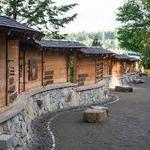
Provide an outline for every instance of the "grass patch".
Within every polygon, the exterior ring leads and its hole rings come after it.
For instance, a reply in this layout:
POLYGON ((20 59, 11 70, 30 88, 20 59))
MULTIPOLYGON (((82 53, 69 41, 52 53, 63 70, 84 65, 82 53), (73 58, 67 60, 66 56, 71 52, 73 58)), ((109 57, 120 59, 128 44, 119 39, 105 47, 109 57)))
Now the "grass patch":
POLYGON ((146 69, 145 68, 144 73, 149 74, 150 74, 150 69, 146 69))

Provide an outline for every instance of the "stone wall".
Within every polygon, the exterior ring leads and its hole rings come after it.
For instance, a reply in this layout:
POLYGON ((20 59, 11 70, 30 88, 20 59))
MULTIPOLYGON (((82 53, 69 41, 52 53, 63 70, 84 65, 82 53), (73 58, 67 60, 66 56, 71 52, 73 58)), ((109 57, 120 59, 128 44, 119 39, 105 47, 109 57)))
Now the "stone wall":
POLYGON ((133 82, 133 80, 140 78, 139 74, 135 72, 136 73, 123 74, 125 75, 119 76, 105 76, 104 79, 105 84, 107 88, 114 89, 116 85, 117 86, 124 85, 128 85, 133 82))
POLYGON ((18 99, 15 104, 3 112, 1 112, 0 119, 0 133, 5 134, 13 135, 12 142, 12 148, 7 148, 10 150, 14 150, 12 149, 19 150, 26 149, 26 146, 30 141, 32 134, 31 127, 30 129, 31 121, 42 114, 49 112, 53 112, 59 110, 69 108, 75 106, 82 105, 86 105, 96 103, 107 100, 107 92, 105 91, 104 84, 97 84, 92 86, 76 88, 76 85, 75 85, 67 83, 65 84, 47 86, 43 88, 30 92, 26 92, 19 96, 18 99))
POLYGON ((93 87, 87 86, 89 87, 79 88, 77 89, 79 97, 79 104, 82 105, 87 105, 99 103, 103 101, 103 100, 108 98, 108 90, 105 88, 106 87, 100 84, 98 84, 93 87))

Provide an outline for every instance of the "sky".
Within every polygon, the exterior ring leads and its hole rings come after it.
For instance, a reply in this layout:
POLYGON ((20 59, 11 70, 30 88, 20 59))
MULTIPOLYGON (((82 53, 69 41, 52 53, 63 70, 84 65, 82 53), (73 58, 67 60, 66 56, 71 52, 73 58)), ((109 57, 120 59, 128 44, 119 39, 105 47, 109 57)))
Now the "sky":
POLYGON ((78 6, 72 10, 71 9, 70 14, 75 13, 73 12, 78 13, 78 14, 77 18, 72 22, 67 25, 65 29, 62 29, 62 32, 65 33, 73 33, 85 31, 87 32, 104 31, 114 31, 118 24, 115 19, 116 19, 117 8, 122 5, 123 5, 124 1, 125 0, 56 0, 56 3, 63 4, 78 3, 78 6))

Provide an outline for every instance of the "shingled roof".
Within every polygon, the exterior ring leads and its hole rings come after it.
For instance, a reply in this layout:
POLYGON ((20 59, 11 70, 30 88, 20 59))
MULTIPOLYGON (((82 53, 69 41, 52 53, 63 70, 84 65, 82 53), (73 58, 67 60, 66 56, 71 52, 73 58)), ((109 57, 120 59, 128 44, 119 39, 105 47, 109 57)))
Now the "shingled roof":
POLYGON ((93 47, 89 47, 91 48, 85 48, 81 49, 81 53, 82 52, 85 54, 96 54, 94 55, 99 54, 114 54, 114 53, 106 49, 93 47))
POLYGON ((118 59, 130 60, 130 57, 124 54, 118 54, 114 57, 118 59))
POLYGON ((73 41, 63 41, 49 40, 43 40, 39 41, 36 41, 36 44, 37 42, 40 46, 48 48, 80 48, 87 47, 85 45, 80 43, 81 42, 73 41))
POLYGON ((140 59, 138 58, 133 57, 129 57, 131 61, 140 61, 140 59))
POLYGON ((0 28, 6 28, 11 29, 9 28, 14 29, 21 30, 25 31, 24 30, 26 31, 35 32, 41 33, 40 32, 34 29, 27 27, 26 25, 22 24, 11 18, 6 16, 0 16, 0 28))

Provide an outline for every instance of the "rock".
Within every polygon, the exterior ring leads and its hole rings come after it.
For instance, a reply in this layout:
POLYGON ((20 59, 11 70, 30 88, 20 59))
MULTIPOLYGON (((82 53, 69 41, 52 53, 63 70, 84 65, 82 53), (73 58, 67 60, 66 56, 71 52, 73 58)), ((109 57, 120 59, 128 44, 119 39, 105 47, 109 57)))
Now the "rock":
POLYGON ((11 150, 12 148, 12 144, 13 140, 12 142, 13 139, 13 135, 3 134, 1 134, 0 137, 0 149, 5 150, 11 150))
POLYGON ((4 130, 2 125, 0 125, 0 134, 3 133, 4 130))
POLYGON ((106 110, 108 116, 109 111, 108 107, 96 106, 92 106, 89 108, 97 110, 106 110))
POLYGON ((83 120, 86 122, 90 123, 103 122, 107 120, 107 111, 106 110, 98 109, 87 109, 83 114, 83 120))
POLYGON ((129 86, 115 86, 115 91, 122 92, 133 92, 133 87, 129 86))
POLYGON ((144 80, 142 79, 134 79, 133 82, 135 84, 139 84, 144 83, 144 80))

